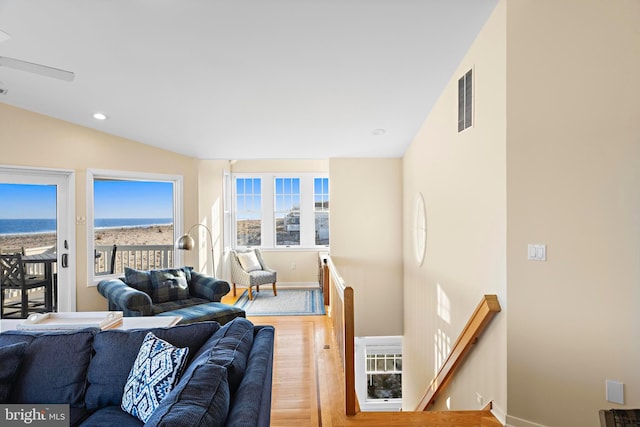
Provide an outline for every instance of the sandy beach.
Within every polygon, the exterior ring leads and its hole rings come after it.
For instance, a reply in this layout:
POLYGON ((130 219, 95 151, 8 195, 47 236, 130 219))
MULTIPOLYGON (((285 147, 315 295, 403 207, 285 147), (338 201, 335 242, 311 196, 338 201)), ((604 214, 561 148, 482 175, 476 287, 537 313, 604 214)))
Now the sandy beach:
POLYGON ((103 245, 172 245, 174 242, 172 225, 156 226, 125 228, 115 228, 100 230, 96 230, 96 245, 103 245))
MULTIPOLYGON (((151 226, 139 227, 102 229, 96 230, 96 245, 173 245, 173 225, 167 225, 165 226, 151 226)), ((19 249, 24 247, 26 251, 33 248, 41 248, 55 245, 55 233, 42 233, 44 234, 10 235, 0 235, 0 251, 4 253, 9 250, 19 249)))

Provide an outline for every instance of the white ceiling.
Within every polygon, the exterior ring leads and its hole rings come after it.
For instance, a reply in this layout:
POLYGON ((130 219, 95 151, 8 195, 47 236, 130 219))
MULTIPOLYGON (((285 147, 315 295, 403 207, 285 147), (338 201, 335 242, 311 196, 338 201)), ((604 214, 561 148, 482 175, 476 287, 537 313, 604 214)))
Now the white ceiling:
POLYGON ((401 157, 498 0, 55 0, 0 0, 0 29, 11 37, 0 43, 0 56, 20 59, 75 72, 75 80, 68 82, 0 66, 0 87, 9 91, 0 97, 1 102, 197 158, 206 159, 318 159, 334 157, 401 157), (110 118, 100 123, 91 117, 98 110, 110 118), (374 135, 375 129, 385 129, 385 135, 374 135))

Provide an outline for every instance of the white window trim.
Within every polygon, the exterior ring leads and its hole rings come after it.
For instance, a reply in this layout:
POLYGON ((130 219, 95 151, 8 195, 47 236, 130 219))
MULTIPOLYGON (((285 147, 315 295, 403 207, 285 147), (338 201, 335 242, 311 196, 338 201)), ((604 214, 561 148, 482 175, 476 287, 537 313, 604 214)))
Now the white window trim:
MULTIPOLYGON (((86 218, 87 230, 87 273, 88 277, 87 282, 87 287, 95 287, 101 280, 118 277, 120 274, 96 276, 94 272, 94 233, 94 179, 117 179, 128 180, 172 182, 174 185, 173 216, 174 220, 173 229, 174 235, 172 241, 176 241, 178 237, 183 234, 183 181, 184 179, 182 175, 172 175, 125 171, 96 169, 87 169, 87 205, 86 210, 87 214, 86 218)), ((183 256, 182 251, 174 251, 174 256, 173 260, 175 265, 182 265, 183 261, 183 256)))
POLYGON ((231 226, 231 248, 243 248, 247 246, 237 245, 237 230, 236 217, 237 209, 236 178, 260 178, 262 191, 261 203, 261 244, 259 248, 276 251, 306 250, 327 249, 328 245, 315 245, 315 236, 314 178, 330 178, 326 172, 282 173, 270 173, 232 173, 230 182, 232 199, 231 226), (310 218, 314 220, 301 221, 300 245, 275 245, 275 216, 274 205, 275 195, 274 182, 275 178, 300 178, 300 187, 301 201, 300 212, 301 218, 310 218))
POLYGON ((402 336, 374 336, 370 337, 355 337, 355 371, 356 391, 361 411, 400 411, 402 407, 402 399, 367 399, 366 354, 398 354, 402 355, 402 336))

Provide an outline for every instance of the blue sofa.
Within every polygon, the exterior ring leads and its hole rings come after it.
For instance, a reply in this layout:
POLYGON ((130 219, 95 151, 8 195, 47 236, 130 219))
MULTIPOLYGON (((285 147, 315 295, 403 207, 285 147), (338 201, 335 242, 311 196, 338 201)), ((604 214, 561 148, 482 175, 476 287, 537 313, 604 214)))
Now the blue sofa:
POLYGON ((97 289, 101 295, 107 299, 109 311, 122 311, 124 316, 130 317, 137 316, 182 316, 181 324, 205 321, 216 321, 220 324, 224 324, 237 317, 246 317, 244 310, 234 306, 221 303, 221 298, 230 291, 229 283, 194 271, 189 266, 175 269, 149 270, 140 270, 125 268, 125 277, 118 279, 105 279, 98 283, 97 289), (163 284, 171 285, 163 288, 163 284))
POLYGON ((0 334, 0 356, 3 362, 0 368, 0 404, 60 404, 69 405, 70 425, 87 427, 108 426, 126 427, 131 426, 269 426, 270 421, 274 328, 270 326, 256 326, 244 318, 238 318, 221 327, 217 322, 204 322, 166 328, 100 331, 94 328, 68 332, 7 331, 0 334), (149 331, 176 347, 189 348, 187 363, 176 385, 164 398, 145 423, 121 409, 124 387, 143 340, 149 331))

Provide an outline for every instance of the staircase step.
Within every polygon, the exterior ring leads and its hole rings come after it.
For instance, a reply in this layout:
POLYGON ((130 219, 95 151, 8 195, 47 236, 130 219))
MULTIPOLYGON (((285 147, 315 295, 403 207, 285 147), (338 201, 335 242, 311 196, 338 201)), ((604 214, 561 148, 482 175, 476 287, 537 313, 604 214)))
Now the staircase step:
POLYGON ((362 412, 358 413, 354 416, 345 418, 344 426, 390 427, 411 426, 446 427, 503 427, 501 423, 494 417, 490 411, 420 411, 418 412, 362 412))
POLYGON ((481 422, 480 427, 504 427, 500 421, 499 421, 491 414, 490 416, 486 416, 481 418, 481 422))

